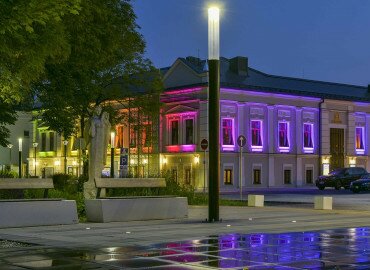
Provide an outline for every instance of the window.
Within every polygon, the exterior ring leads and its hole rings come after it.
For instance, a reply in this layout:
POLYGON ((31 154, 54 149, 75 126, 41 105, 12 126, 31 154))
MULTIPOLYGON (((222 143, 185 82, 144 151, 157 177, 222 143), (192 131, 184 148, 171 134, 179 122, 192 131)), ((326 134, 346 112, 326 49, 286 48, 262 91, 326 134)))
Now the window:
POLYGON ((279 122, 278 125, 279 146, 280 151, 283 152, 288 152, 289 150, 290 145, 289 142, 289 123, 287 122, 279 122))
POLYGON ((178 177, 177 168, 176 167, 172 167, 171 172, 172 177, 177 183, 178 181, 178 177))
POLYGON ((227 185, 232 185, 232 169, 224 169, 224 184, 227 185))
POLYGON ((284 184, 291 184, 291 169, 284 169, 284 184))
POLYGON ((179 121, 177 120, 170 122, 171 138, 170 144, 173 145, 178 145, 179 143, 179 138, 178 133, 179 135, 179 121))
POLYGON ((131 126, 130 129, 130 148, 136 148, 137 144, 136 141, 137 143, 137 127, 135 126, 131 126))
POLYGON ((194 144, 193 135, 193 123, 194 123, 193 119, 186 119, 185 122, 185 144, 187 145, 194 144))
POLYGON ((124 143, 123 142, 124 138, 123 133, 123 126, 118 126, 117 128, 116 141, 116 145, 114 145, 118 148, 123 148, 124 143))
POLYGON ((306 172, 305 179, 306 177, 305 181, 306 179, 306 184, 312 184, 313 182, 313 169, 306 169, 306 172))
POLYGON ((54 132, 50 132, 49 135, 49 149, 50 151, 54 151, 54 137, 55 133, 54 132))
POLYGON ((222 144, 225 145, 234 145, 233 125, 233 119, 228 118, 224 118, 223 120, 222 118, 222 144))
POLYGON ((364 154, 365 149, 364 146, 364 127, 356 127, 356 138, 355 136, 356 152, 358 154, 364 154))
POLYGON ((260 120, 251 120, 251 145, 252 151, 262 151, 262 121, 260 120))
POLYGON ((46 151, 46 133, 44 132, 42 133, 41 134, 41 151, 44 152, 46 151))
POLYGON ((24 130, 24 136, 25 138, 29 138, 30 134, 31 133, 27 130, 24 130))
POLYGON ((313 153, 313 124, 308 123, 304 123, 303 126, 303 148, 305 153, 313 153))
POLYGON ((191 183, 191 167, 187 166, 185 168, 185 184, 190 185, 191 183))
POLYGON ((152 132, 151 125, 147 124, 149 125, 145 125, 145 128, 143 133, 144 143, 144 147, 150 147, 151 145, 152 136, 152 132))
POLYGON ((261 184, 261 169, 253 169, 253 184, 261 184))

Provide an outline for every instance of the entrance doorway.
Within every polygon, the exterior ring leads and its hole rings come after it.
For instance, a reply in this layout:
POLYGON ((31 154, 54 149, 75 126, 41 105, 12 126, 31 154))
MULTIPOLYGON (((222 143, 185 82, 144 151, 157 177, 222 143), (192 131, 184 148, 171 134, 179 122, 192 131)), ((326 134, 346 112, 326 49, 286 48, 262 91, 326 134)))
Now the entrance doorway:
POLYGON ((329 169, 333 170, 337 168, 343 168, 344 166, 344 129, 336 128, 331 128, 330 131, 330 148, 331 160, 330 164, 331 168, 329 169))

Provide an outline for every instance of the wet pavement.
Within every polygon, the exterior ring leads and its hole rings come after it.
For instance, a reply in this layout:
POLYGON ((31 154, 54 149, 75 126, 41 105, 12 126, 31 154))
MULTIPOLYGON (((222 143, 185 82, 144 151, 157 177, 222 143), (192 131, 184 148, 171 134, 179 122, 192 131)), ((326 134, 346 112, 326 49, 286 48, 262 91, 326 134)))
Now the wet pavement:
POLYGON ((328 210, 315 210, 311 208, 290 207, 221 207, 219 212, 224 221, 215 223, 206 223, 203 218, 207 216, 207 207, 193 206, 189 208, 189 219, 102 223, 83 223, 70 225, 12 228, 0 229, 0 270, 25 269, 63 269, 67 270, 92 269, 223 269, 370 269, 370 226, 370 211, 328 210))
POLYGON ((71 270, 77 269, 172 269, 176 270, 189 269, 287 269, 370 269, 370 228, 366 227, 356 228, 328 230, 305 232, 283 233, 269 234, 265 233, 253 234, 233 234, 213 235, 203 238, 184 241, 164 243, 147 246, 133 246, 83 249, 53 248, 37 246, 18 248, 6 248, 0 249, 0 269, 60 269, 71 270))

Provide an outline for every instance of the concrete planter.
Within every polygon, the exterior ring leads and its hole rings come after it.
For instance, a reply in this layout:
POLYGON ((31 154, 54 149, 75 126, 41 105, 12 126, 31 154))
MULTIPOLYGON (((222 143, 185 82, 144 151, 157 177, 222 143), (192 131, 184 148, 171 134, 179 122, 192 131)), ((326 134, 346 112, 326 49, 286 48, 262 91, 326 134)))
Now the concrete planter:
POLYGON ((50 225, 61 225, 74 224, 78 223, 78 219, 76 202, 72 200, 5 200, 0 202, 0 228, 13 227, 37 226, 50 225))
POLYGON ((186 197, 128 197, 126 198, 122 197, 120 198, 108 198, 85 200, 87 220, 91 222, 110 222, 142 220, 165 219, 171 219, 186 218, 188 215, 188 203, 186 197))

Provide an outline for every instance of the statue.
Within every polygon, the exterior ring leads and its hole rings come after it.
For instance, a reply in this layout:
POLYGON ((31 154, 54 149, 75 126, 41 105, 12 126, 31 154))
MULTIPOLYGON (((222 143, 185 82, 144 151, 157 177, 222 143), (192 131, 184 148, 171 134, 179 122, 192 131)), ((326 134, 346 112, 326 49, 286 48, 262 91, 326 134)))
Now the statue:
POLYGON ((84 136, 86 141, 86 147, 88 147, 89 161, 88 171, 89 173, 89 180, 84 183, 84 199, 92 199, 96 198, 96 193, 97 193, 94 180, 96 178, 100 178, 103 169, 106 162, 107 152, 110 130, 111 126, 109 120, 109 114, 106 112, 102 112, 101 106, 97 106, 94 110, 93 116, 90 119, 87 124, 84 132, 84 136))

